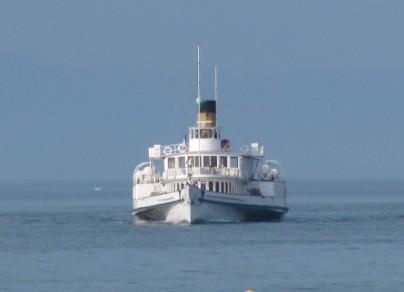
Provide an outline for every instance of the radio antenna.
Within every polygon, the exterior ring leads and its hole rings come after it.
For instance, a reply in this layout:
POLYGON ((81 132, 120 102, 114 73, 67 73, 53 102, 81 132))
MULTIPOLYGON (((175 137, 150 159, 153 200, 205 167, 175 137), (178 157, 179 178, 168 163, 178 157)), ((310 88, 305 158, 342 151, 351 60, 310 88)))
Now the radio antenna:
POLYGON ((215 66, 215 100, 217 103, 217 97, 218 93, 217 88, 217 66, 215 66))
POLYGON ((200 97, 201 99, 200 92, 200 47, 198 44, 197 51, 197 95, 198 101, 200 104, 200 97))

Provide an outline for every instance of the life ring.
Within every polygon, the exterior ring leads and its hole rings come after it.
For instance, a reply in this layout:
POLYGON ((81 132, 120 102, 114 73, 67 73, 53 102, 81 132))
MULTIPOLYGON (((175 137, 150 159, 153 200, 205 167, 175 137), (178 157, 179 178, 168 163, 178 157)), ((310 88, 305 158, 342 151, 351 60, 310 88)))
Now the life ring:
POLYGON ((226 151, 230 150, 231 146, 231 144, 229 140, 227 139, 223 139, 221 142, 221 148, 225 151, 226 151))
POLYGON ((166 155, 168 155, 172 153, 172 149, 171 148, 167 146, 167 148, 166 146, 163 150, 163 153, 166 155))
POLYGON ((247 145, 245 145, 241 146, 240 150, 241 148, 242 153, 247 153, 249 149, 247 145))
POLYGON ((183 153, 184 151, 185 153, 186 148, 187 147, 183 144, 179 144, 177 148, 179 152, 183 153))
POLYGON ((227 176, 231 175, 230 174, 230 170, 229 169, 225 169, 224 174, 227 176))
POLYGON ((271 174, 267 171, 262 171, 261 176, 262 179, 264 180, 268 180, 270 175, 271 174))

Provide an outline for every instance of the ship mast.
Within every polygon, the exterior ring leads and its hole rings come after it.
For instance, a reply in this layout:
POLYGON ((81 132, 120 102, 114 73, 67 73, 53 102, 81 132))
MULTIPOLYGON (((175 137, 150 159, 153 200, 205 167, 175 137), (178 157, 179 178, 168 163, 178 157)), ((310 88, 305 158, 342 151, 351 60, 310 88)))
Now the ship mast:
MULTIPOLYGON (((214 91, 215 95, 214 93, 216 104, 217 107, 217 99, 218 95, 217 84, 217 66, 215 66, 215 93, 214 91)), ((217 111, 216 113, 216 124, 217 122, 217 111)))
POLYGON ((197 94, 198 112, 198 141, 199 147, 198 145, 199 157, 199 165, 201 164, 200 147, 200 137, 201 133, 200 128, 200 117, 201 101, 202 103, 200 92, 200 47, 198 43, 197 52, 197 94))
POLYGON ((201 98, 200 93, 200 47, 198 44, 197 51, 197 101, 200 109, 201 98))
POLYGON ((215 66, 215 100, 217 103, 217 97, 218 93, 217 88, 217 66, 215 66))

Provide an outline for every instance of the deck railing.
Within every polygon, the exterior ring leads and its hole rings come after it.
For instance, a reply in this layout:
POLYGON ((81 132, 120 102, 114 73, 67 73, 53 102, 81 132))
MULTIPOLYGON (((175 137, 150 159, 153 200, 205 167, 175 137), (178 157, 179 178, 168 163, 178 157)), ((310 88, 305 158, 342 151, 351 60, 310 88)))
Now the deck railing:
MULTIPOLYGON (((162 145, 156 145, 152 148, 149 148, 149 154, 150 158, 156 158, 156 157, 160 158, 172 155, 176 155, 185 153, 188 149, 186 143, 178 143, 180 144, 175 144, 160 146, 162 145)), ((244 145, 240 147, 233 147, 230 149, 223 149, 223 152, 231 153, 233 155, 249 155, 254 156, 263 157, 264 153, 264 149, 263 146, 255 143, 250 146, 244 145)), ((194 154, 196 153, 191 153, 194 154)))
MULTIPOLYGON (((219 167, 193 167, 188 169, 188 173, 192 176, 196 176, 209 177, 213 176, 228 177, 239 177, 240 173, 239 169, 219 167)), ((187 168, 178 168, 176 169, 169 169, 163 172, 162 178, 164 179, 187 178, 187 168)))

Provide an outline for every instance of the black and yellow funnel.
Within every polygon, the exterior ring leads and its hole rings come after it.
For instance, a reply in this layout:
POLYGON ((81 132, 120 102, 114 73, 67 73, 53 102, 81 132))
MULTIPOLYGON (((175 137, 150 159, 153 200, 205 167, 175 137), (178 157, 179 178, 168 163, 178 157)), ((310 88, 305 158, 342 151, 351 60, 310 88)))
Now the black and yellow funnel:
POLYGON ((198 121, 198 126, 201 127, 216 127, 216 101, 214 100, 204 100, 202 101, 201 101, 199 106, 198 121))

